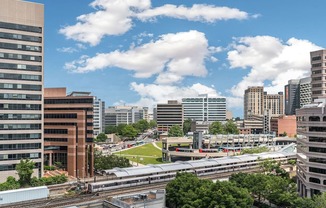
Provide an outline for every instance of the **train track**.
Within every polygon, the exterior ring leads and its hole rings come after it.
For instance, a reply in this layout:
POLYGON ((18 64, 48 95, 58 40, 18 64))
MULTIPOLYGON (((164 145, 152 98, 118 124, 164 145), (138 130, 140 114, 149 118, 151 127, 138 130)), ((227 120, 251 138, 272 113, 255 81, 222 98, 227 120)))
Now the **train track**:
MULTIPOLYGON (((152 184, 146 184, 132 187, 132 189, 129 187, 121 188, 118 190, 113 190, 100 192, 96 194, 84 194, 82 195, 58 198, 51 199, 37 200, 12 204, 5 206, 0 206, 3 208, 25 208, 29 207, 36 208, 45 208, 60 207, 64 207, 70 205, 75 205, 88 203, 90 202, 103 201, 110 197, 121 195, 134 193, 138 193, 144 191, 162 189, 164 189, 169 181, 165 182, 161 182, 152 184)), ((231 172, 216 174, 212 175, 202 176, 199 178, 206 179, 215 179, 229 177, 231 174, 241 172, 246 173, 259 172, 259 167, 253 169, 231 172)))

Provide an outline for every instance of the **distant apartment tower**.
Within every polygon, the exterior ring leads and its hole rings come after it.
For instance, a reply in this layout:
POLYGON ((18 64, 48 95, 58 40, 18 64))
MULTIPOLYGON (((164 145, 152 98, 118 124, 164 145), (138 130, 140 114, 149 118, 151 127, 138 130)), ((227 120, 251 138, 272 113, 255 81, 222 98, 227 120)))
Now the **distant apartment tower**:
POLYGON ((206 94, 202 94, 197 97, 183 98, 182 101, 184 116, 183 116, 185 120, 190 119, 194 121, 206 121, 204 122, 225 121, 226 119, 226 98, 218 97, 211 97, 206 94))
POLYGON ((314 99, 321 98, 325 98, 326 96, 326 78, 325 80, 326 74, 326 49, 322 50, 314 51, 310 53, 311 59, 311 76, 312 96, 312 101, 314 101, 314 99))
POLYGON ((79 178, 89 177, 93 176, 94 170, 94 157, 93 134, 93 104, 94 98, 89 93, 83 92, 73 92, 67 96, 66 92, 66 88, 46 88, 44 91, 44 163, 51 166, 58 162, 62 164, 63 168, 67 170, 69 175, 79 178))
POLYGON ((267 92, 264 92, 264 110, 268 110, 271 112, 269 112, 271 117, 276 116, 278 116, 284 114, 283 99, 283 92, 278 92, 278 94, 267 94, 267 92))
POLYGON ((298 109, 304 105, 307 104, 311 103, 311 77, 305 77, 307 78, 289 80, 287 85, 285 87, 284 91, 285 95, 284 99, 285 109, 285 114, 288 115, 295 115, 295 110, 298 109))
POLYGON ((35 162, 35 166, 33 176, 41 177, 43 172, 43 105, 43 99, 42 95, 43 87, 43 69, 44 15, 44 6, 41 4, 17 0, 0 0, 0 103, 0 182, 3 182, 9 176, 18 177, 15 170, 17 164, 22 159, 30 159, 35 162))
POLYGON ((285 109, 285 114, 288 115, 295 115, 295 110, 299 108, 300 108, 300 80, 298 79, 291 79, 293 80, 289 80, 287 85, 285 85, 284 89, 285 99, 284 97, 285 109))
POLYGON ((169 128, 175 125, 179 125, 182 129, 183 123, 183 105, 177 101, 175 100, 169 100, 167 104, 157 104, 156 112, 157 116, 157 128, 159 132, 165 132, 169 130, 169 128))
POLYGON ((264 90, 263 86, 257 86, 255 87, 247 87, 249 88, 245 90, 244 99, 244 118, 245 120, 249 119, 251 115, 263 115, 264 99, 264 90))
POLYGON ((96 97, 94 97, 93 110, 93 120, 94 136, 96 136, 101 133, 104 133, 105 129, 105 102, 100 99, 99 99, 96 97))
POLYGON ((142 119, 148 119, 148 108, 146 107, 132 106, 112 106, 105 109, 105 126, 116 126, 120 124, 130 124, 135 123, 142 119))
POLYGON ((312 102, 311 95, 311 77, 308 77, 300 79, 300 108, 307 104, 310 104, 312 102))

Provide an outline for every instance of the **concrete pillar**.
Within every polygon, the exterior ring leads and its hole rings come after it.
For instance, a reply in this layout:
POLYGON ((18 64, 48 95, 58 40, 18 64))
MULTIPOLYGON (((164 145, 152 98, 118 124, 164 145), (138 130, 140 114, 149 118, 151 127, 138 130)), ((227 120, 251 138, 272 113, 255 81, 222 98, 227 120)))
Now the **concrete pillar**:
POLYGON ((52 166, 52 153, 49 153, 49 166, 52 166))
POLYGON ((307 198, 311 198, 311 189, 309 188, 306 189, 307 198))

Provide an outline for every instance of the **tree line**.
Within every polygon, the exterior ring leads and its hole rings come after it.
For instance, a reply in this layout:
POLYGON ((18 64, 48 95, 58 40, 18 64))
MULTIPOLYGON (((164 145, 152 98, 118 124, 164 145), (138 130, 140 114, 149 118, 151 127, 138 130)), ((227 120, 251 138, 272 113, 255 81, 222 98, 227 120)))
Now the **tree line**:
POLYGON ((186 208, 243 208, 255 206, 265 208, 271 207, 296 208, 326 208, 326 193, 314 196, 312 199, 308 198, 302 198, 298 196, 295 180, 291 179, 286 171, 280 167, 280 163, 275 161, 267 160, 262 162, 261 168, 262 173, 256 173, 252 174, 246 173, 240 173, 232 174, 228 181, 217 181, 215 183, 210 180, 199 179, 194 175, 190 173, 178 173, 176 178, 167 184, 166 191, 166 202, 168 207, 175 208, 177 207, 186 208))
MULTIPOLYGON (((212 123, 209 127, 209 133, 212 134, 239 134, 239 130, 238 130, 236 125, 233 121, 229 120, 223 124, 222 122, 218 121, 212 122, 212 123)), ((183 124, 183 128, 180 128, 182 127, 178 125, 174 125, 169 129, 168 134, 169 137, 181 137, 185 135, 189 132, 191 131, 191 119, 186 119, 183 124)))
POLYGON ((111 126, 106 126, 105 130, 105 134, 99 134, 97 138, 96 137, 96 141, 104 141, 108 138, 107 137, 103 135, 107 134, 116 134, 123 137, 128 139, 132 139, 138 135, 140 133, 142 133, 151 128, 157 127, 156 126, 156 122, 154 121, 147 122, 149 121, 142 119, 137 122, 132 124, 120 124, 116 126, 110 125, 111 126))

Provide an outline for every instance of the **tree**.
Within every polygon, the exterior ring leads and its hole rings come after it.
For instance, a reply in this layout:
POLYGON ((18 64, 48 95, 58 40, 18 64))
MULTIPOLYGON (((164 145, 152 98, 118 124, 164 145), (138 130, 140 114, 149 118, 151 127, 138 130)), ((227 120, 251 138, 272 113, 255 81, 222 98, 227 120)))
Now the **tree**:
POLYGON ((179 125, 175 125, 171 127, 168 132, 168 137, 181 137, 183 136, 183 132, 180 126, 179 125))
POLYGON ((119 124, 117 127, 117 132, 115 132, 119 135, 123 135, 122 134, 123 129, 128 125, 126 124, 119 124))
POLYGON ((140 132, 144 132, 145 130, 149 129, 149 122, 148 124, 147 120, 142 119, 140 120, 133 125, 135 129, 136 129, 140 132))
POLYGON ((262 161, 260 165, 261 170, 266 174, 280 176, 289 179, 289 173, 286 172, 281 166, 280 162, 274 160, 266 159, 262 161))
POLYGON ((19 179, 19 183, 20 183, 22 187, 30 185, 31 179, 31 177, 34 171, 33 170, 34 166, 35 168, 35 164, 32 160, 28 159, 21 159, 19 164, 16 165, 16 170, 18 173, 19 179))
POLYGON ((190 173, 178 173, 175 179, 168 183, 166 187, 166 199, 167 207, 176 208, 176 207, 189 208, 207 208, 224 207, 241 208, 252 207, 253 203, 253 200, 246 189, 236 187, 235 184, 228 182, 219 182, 213 183, 211 180, 199 179, 194 175, 190 173))
POLYGON ((95 170, 102 170, 111 169, 117 167, 123 168, 124 167, 129 167, 131 166, 129 160, 129 159, 115 155, 103 155, 101 151, 96 150, 94 156, 94 166, 95 170))
POLYGON ((236 125, 232 120, 228 120, 224 125, 223 128, 224 126, 224 132, 230 134, 239 134, 239 131, 236 125))
POLYGON ((149 123, 149 127, 151 128, 155 128, 157 125, 156 121, 155 120, 151 120, 149 123))
POLYGON ((102 133, 98 134, 98 135, 95 140, 97 142, 105 142, 108 138, 106 134, 102 133))
POLYGON ((192 131, 191 130, 191 125, 192 121, 189 117, 188 119, 184 121, 183 126, 183 132, 185 136, 188 132, 192 131))
POLYGON ((287 132, 284 131, 282 135, 282 136, 286 137, 287 136, 287 132))
POLYGON ((105 129, 105 134, 110 134, 117 133, 117 126, 115 126, 109 125, 111 126, 106 126, 105 129))
POLYGON ((325 208, 326 206, 326 194, 325 192, 319 195, 316 195, 313 199, 314 203, 316 208, 325 208))
POLYGON ((122 129, 121 134, 124 137, 126 137, 130 139, 133 138, 137 136, 138 132, 132 125, 127 125, 122 129))
POLYGON ((212 123, 209 127, 209 133, 212 134, 224 134, 224 129, 222 123, 218 121, 216 121, 212 123))

